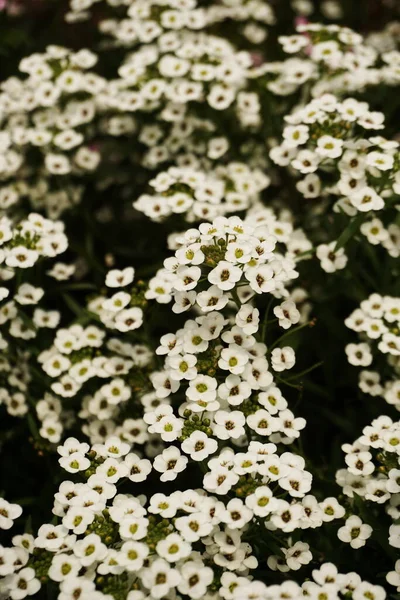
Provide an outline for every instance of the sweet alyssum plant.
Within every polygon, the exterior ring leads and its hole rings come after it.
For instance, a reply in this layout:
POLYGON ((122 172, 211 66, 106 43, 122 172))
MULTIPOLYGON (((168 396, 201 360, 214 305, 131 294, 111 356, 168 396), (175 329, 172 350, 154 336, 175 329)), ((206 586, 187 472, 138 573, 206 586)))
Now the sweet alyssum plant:
POLYGON ((88 33, 88 47, 82 47, 79 35, 70 48, 52 43, 22 58, 12 75, 2 81, 0 97, 0 382, 2 471, 0 525, 4 538, 0 551, 0 596, 16 600, 31 597, 67 600, 273 600, 396 599, 400 590, 400 379, 399 197, 400 161, 395 115, 400 60, 398 23, 385 23, 380 32, 363 36, 345 25, 327 23, 331 15, 346 16, 340 2, 322 2, 323 22, 309 22, 304 18, 312 3, 293 2, 290 9, 299 15, 297 27, 271 5, 261 1, 131 0, 125 2, 71 0, 64 28, 88 33))

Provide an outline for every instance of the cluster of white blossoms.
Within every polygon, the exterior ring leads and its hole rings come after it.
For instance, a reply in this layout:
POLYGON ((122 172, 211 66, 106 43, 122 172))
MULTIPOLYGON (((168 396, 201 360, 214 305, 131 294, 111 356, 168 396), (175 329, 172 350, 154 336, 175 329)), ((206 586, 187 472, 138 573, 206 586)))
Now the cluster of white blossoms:
MULTIPOLYGON (((203 597, 239 600, 287 598, 300 599, 305 592, 316 598, 327 592, 346 595, 350 592, 354 600, 368 598, 385 599, 384 588, 364 582, 357 574, 340 575, 332 563, 323 564, 312 572, 312 579, 301 586, 292 580, 272 587, 247 576, 259 565, 248 533, 251 522, 265 523, 267 537, 277 531, 290 532, 296 528, 319 527, 322 523, 343 515, 344 511, 332 497, 319 504, 314 497, 299 493, 303 500, 293 504, 274 497, 272 490, 280 480, 276 471, 283 470, 289 479, 301 464, 301 458, 287 452, 283 453, 274 469, 270 457, 274 457, 275 444, 253 442, 252 459, 259 472, 239 464, 245 457, 225 451, 224 460, 220 460, 220 472, 241 471, 241 482, 231 500, 199 489, 136 496, 117 491, 123 482, 139 483, 148 479, 153 471, 182 472, 188 462, 173 445, 152 462, 131 451, 131 445, 112 436, 104 442, 91 446, 70 437, 58 449, 59 463, 73 478, 62 482, 55 496, 53 510, 57 522, 43 524, 35 536, 27 533, 12 537, 13 546, 1 548, 1 591, 16 600, 35 594, 42 585, 50 581, 57 586, 61 600, 126 598, 136 600, 186 597, 196 599, 203 597), (81 481, 73 481, 75 476, 81 475, 81 481)), ((286 570, 296 570, 313 560, 308 543, 290 542, 286 548, 282 548, 286 570)), ((20 507, 1 501, 5 528, 21 513, 20 507)))
MULTIPOLYGON (((34 266, 40 258, 53 258, 64 252, 68 246, 68 241, 64 232, 65 224, 61 221, 52 221, 43 217, 37 213, 30 213, 25 219, 15 222, 6 216, 0 217, 0 280, 5 281, 12 279, 15 275, 16 269, 27 269, 34 266)), ((9 295, 3 290, 1 294, 2 299, 9 295)))
POLYGON ((384 398, 388 404, 392 405, 400 412, 400 298, 373 293, 366 299, 362 301, 360 307, 355 309, 345 321, 346 326, 359 334, 360 342, 348 344, 345 348, 349 363, 362 369, 359 375, 359 387, 363 393, 384 398))
POLYGON ((205 312, 222 310, 232 299, 240 307, 240 298, 244 299, 255 294, 271 293, 278 297, 288 295, 285 284, 298 276, 294 255, 288 252, 281 254, 277 249, 278 241, 273 233, 273 229, 266 224, 251 223, 236 217, 218 217, 211 223, 201 223, 198 229, 190 229, 174 239, 179 247, 174 256, 164 260, 164 266, 150 282, 146 297, 165 304, 174 298, 173 312, 179 313, 188 310, 195 305, 205 312))
POLYGON ((380 52, 366 39, 349 28, 333 24, 329 25, 318 23, 299 23, 296 28, 297 34, 279 37, 282 48, 291 57, 281 62, 267 63, 258 67, 258 72, 266 81, 266 88, 276 96, 291 96, 307 83, 309 87, 308 93, 316 98, 329 91, 337 96, 360 92, 371 87, 382 85, 397 86, 400 82, 400 53, 396 48, 380 52))
POLYGON ((143 42, 148 43, 165 32, 178 31, 184 28, 191 30, 201 30, 210 26, 232 20, 239 24, 238 31, 246 39, 256 44, 263 42, 267 36, 268 30, 267 26, 274 24, 275 20, 272 7, 261 0, 222 0, 217 4, 211 3, 207 5, 195 0, 126 0, 122 2, 111 0, 70 0, 70 10, 66 15, 67 22, 74 22, 88 19, 91 15, 91 9, 100 3, 105 7, 113 8, 118 5, 123 10, 121 18, 115 18, 115 12, 111 12, 113 18, 99 18, 98 29, 103 35, 111 37, 115 43, 124 47, 131 47, 143 42))
POLYGON ((102 441, 113 433, 132 443, 143 443, 149 440, 139 403, 133 409, 137 418, 123 418, 130 400, 135 398, 135 392, 151 386, 146 369, 151 369, 153 354, 150 349, 138 339, 123 340, 117 335, 132 332, 140 327, 143 321, 143 310, 138 305, 146 304, 140 286, 132 287, 135 272, 131 266, 121 270, 115 269, 108 271, 105 282, 107 287, 114 291, 111 297, 100 295, 88 301, 87 312, 91 324, 84 326, 77 323, 65 328, 57 328, 52 346, 41 352, 36 359, 49 380, 49 391, 36 403, 36 412, 41 425, 40 436, 52 443, 58 443, 66 430, 75 424, 78 415, 83 431, 93 443, 102 441))
MULTIPOLYGON (((324 94, 285 118, 289 124, 283 129, 283 142, 270 151, 271 159, 281 166, 288 166, 304 176, 296 185, 297 190, 307 199, 334 198, 333 211, 347 215, 351 219, 358 216, 357 226, 371 245, 382 245, 392 257, 399 257, 400 228, 396 220, 400 179, 398 142, 378 136, 364 137, 370 130, 381 129, 384 125, 384 113, 371 111, 366 103, 350 98, 341 101, 331 94, 324 94)), ((321 265, 328 272, 344 268, 347 261, 343 259, 338 265, 321 265)), ((324 248, 317 248, 317 255, 323 263, 326 253, 324 248)), ((328 252, 336 253, 336 243, 329 244, 328 252)), ((342 255, 345 249, 339 248, 342 255)))
POLYGON ((129 132, 141 158, 137 161, 147 169, 155 169, 171 160, 176 166, 206 168, 230 150, 235 159, 241 153, 250 154, 252 139, 244 136, 236 149, 227 135, 222 135, 217 125, 222 113, 227 122, 239 123, 245 133, 261 127, 259 94, 249 90, 250 70, 252 58, 249 52, 239 51, 225 39, 202 32, 172 31, 159 36, 152 44, 143 44, 135 51, 128 54, 118 70, 118 78, 110 82, 101 99, 103 106, 112 116, 105 117, 102 121, 106 133, 129 132))
POLYGON ((98 165, 101 156, 91 143, 91 124, 97 111, 95 98, 106 85, 106 80, 89 70, 97 63, 97 56, 87 48, 74 53, 60 46, 49 46, 43 54, 36 53, 22 60, 19 67, 22 74, 22 78, 12 77, 1 84, 0 103, 0 120, 2 127, 0 147, 0 177, 9 184, 1 188, 0 207, 7 208, 27 195, 36 209, 43 209, 53 218, 57 218, 64 209, 74 205, 81 198, 82 188, 68 181, 68 177, 72 174, 81 176, 94 170, 98 165), (66 182, 62 191, 55 183, 56 177, 62 177, 66 182), (33 170, 30 165, 37 160, 38 162, 33 170))
MULTIPOLYGON (((400 463, 399 459, 400 453, 400 422, 394 422, 390 417, 382 415, 363 429, 362 434, 353 444, 345 444, 343 448, 347 468, 337 472, 337 481, 347 496, 353 497, 354 493, 372 502, 383 504, 387 503, 386 511, 393 521, 397 520, 399 516, 400 490, 400 463)), ((400 544, 400 528, 397 528, 397 543, 400 544)), ((390 543, 396 547, 396 537, 390 543)))
POLYGON ((31 377, 29 366, 29 354, 17 349, 11 355, 7 352, 8 348, 7 342, 2 335, 0 338, 0 348, 1 352, 0 359, 0 405, 4 405, 8 414, 16 417, 25 415, 28 411, 27 393, 31 377))
MULTIPOLYGON (((343 493, 351 498, 356 495, 366 501, 384 505, 385 512, 387 516, 387 538, 388 544, 396 549, 400 548, 400 525, 398 524, 400 515, 400 421, 394 421, 388 416, 382 415, 376 419, 362 430, 362 434, 353 444, 344 444, 342 449, 345 453, 346 468, 338 471, 336 476, 337 482, 343 489, 343 493)), ((400 589, 400 562, 396 561, 395 570, 387 573, 386 578, 388 583, 400 589)), ((350 538, 355 539, 371 535, 370 531, 361 531, 364 526, 354 521, 351 526, 355 528, 358 535, 350 534, 350 538)), ((380 516, 381 527, 385 521, 384 517, 380 516)))
POLYGON ((42 260, 55 258, 67 249, 68 241, 64 231, 64 223, 47 219, 36 213, 29 213, 26 219, 16 221, 5 216, 0 216, 0 314, 0 404, 4 404, 8 413, 13 416, 24 416, 28 411, 29 385, 32 377, 29 365, 32 355, 25 344, 38 336, 41 331, 56 328, 60 320, 60 312, 43 307, 39 304, 46 293, 43 288, 23 280, 26 272, 28 280, 42 260))
POLYGON ((384 113, 370 111, 366 103, 350 98, 340 101, 333 94, 324 94, 285 118, 289 124, 283 129, 283 143, 273 148, 270 153, 272 160, 282 166, 288 165, 306 177, 295 185, 305 198, 317 198, 324 194, 327 187, 330 193, 341 196, 338 206, 352 216, 359 212, 378 211, 384 208, 386 198, 390 198, 396 193, 398 182, 396 165, 398 143, 386 140, 380 136, 364 139, 359 139, 366 131, 382 129, 384 122, 384 113), (321 180, 324 172, 330 176, 327 182, 321 180), (376 190, 380 191, 381 197, 376 190))
POLYGON ((226 165, 219 165, 216 169, 209 172, 203 172, 193 168, 185 167, 171 167, 166 171, 162 171, 153 179, 149 183, 154 192, 150 194, 143 194, 134 203, 134 207, 153 220, 161 220, 173 214, 184 214, 187 221, 192 222, 205 219, 211 221, 218 216, 244 211, 259 200, 260 192, 269 186, 270 180, 266 174, 260 169, 252 169, 242 162, 231 162, 226 165))

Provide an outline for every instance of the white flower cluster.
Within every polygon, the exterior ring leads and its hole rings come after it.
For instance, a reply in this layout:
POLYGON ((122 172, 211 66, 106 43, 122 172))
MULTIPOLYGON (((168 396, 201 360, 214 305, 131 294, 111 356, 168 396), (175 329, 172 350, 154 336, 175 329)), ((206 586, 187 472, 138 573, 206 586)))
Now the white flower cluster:
POLYGON ((250 206, 259 200, 260 192, 270 184, 269 178, 260 169, 252 170, 245 163, 237 162, 231 162, 226 165, 222 165, 210 172, 204 172, 191 168, 170 167, 167 171, 160 172, 149 184, 153 189, 155 193, 141 195, 134 203, 134 207, 153 220, 161 220, 173 214, 184 214, 187 221, 191 222, 206 219, 211 221, 218 216, 247 210, 250 206))
MULTIPOLYGON (((377 542, 385 552, 382 565, 400 545, 400 423, 390 416, 372 416, 354 443, 344 445, 346 468, 337 471, 335 493, 333 468, 312 456, 313 430, 304 441, 305 419, 317 407, 316 422, 332 415, 329 408, 313 402, 331 398, 327 376, 309 357, 330 354, 323 348, 304 349, 302 334, 317 321, 308 314, 334 314, 324 332, 344 324, 335 296, 351 303, 345 325, 359 335, 359 341, 338 349, 351 365, 361 367, 358 386, 363 393, 386 399, 388 411, 400 410, 400 301, 394 282, 400 250, 399 202, 400 186, 400 142, 375 135, 387 125, 393 130, 393 116, 374 109, 385 104, 368 93, 391 91, 400 83, 400 57, 395 26, 366 39, 345 26, 300 23, 295 35, 278 36, 288 60, 269 62, 267 32, 275 17, 269 3, 257 0, 70 0, 69 23, 95 17, 96 52, 51 46, 20 61, 19 73, 0 86, 0 401, 8 415, 0 446, 17 443, 21 432, 7 425, 13 415, 38 456, 57 454, 60 467, 71 476, 54 493, 53 520, 13 536, 11 546, 0 547, 0 597, 15 600, 42 594, 64 600, 385 600, 387 584, 400 588, 400 560, 389 570, 371 573, 372 584, 353 571, 347 556, 359 549, 360 574, 364 573, 363 556, 375 556, 377 542), (364 252, 375 269, 360 282, 354 275, 364 252), (349 567, 345 573, 328 561, 336 551, 349 567), (66 262, 43 262, 68 251, 66 262), (334 299, 325 309, 332 287, 334 299)), ((29 499, 9 495, 5 481, 5 499, 0 499, 0 529, 9 530, 29 499)), ((307 0, 293 1, 290 9, 306 13, 307 0)), ((330 0, 320 3, 322 14, 340 5, 330 0)), ((334 426, 342 419, 332 412, 334 426)))
MULTIPOLYGON (((29 366, 29 354, 18 349, 10 355, 7 351, 8 347, 6 339, 2 335, 0 338, 0 349, 2 352, 0 358, 0 405, 4 405, 9 415, 21 417, 28 412, 27 394, 31 377, 29 366)), ((4 312, 4 305, 2 309, 4 312)))
MULTIPOLYGON (((244 38, 256 44, 262 43, 268 34, 267 26, 275 22, 272 7, 261 0, 242 0, 238 2, 230 0, 222 0, 217 4, 203 5, 195 0, 141 0, 127 0, 120 2, 113 0, 106 0, 103 4, 113 7, 118 6, 124 9, 122 18, 100 19, 98 26, 100 32, 104 35, 112 37, 114 42, 125 47, 130 47, 142 42, 148 43, 163 33, 171 31, 178 31, 184 28, 191 30, 202 30, 217 23, 232 20, 240 24, 238 30, 244 38)), ((91 8, 103 0, 70 0, 70 10, 66 15, 66 20, 72 23, 88 19, 91 14, 91 8)))
POLYGON ((22 60, 20 64, 20 71, 27 76, 20 79, 13 77, 2 83, 0 99, 2 132, 0 146, 0 177, 10 182, 0 190, 0 208, 7 208, 27 195, 37 209, 45 208, 52 218, 57 218, 64 209, 75 204, 80 198, 82 190, 68 181, 63 191, 53 184, 53 177, 65 178, 73 173, 81 175, 95 170, 101 157, 90 143, 91 137, 90 126, 96 114, 95 96, 106 86, 106 80, 90 71, 97 61, 96 55, 86 49, 73 53, 63 47, 49 46, 43 54, 36 53, 22 60), (40 162, 33 171, 29 168, 33 157, 40 162))
POLYGON ((145 345, 123 342, 116 338, 106 338, 106 333, 94 325, 83 327, 77 324, 57 331, 53 346, 39 355, 38 359, 44 371, 54 383, 49 384, 53 393, 48 393, 36 405, 37 416, 42 423, 40 435, 54 444, 59 441, 65 427, 70 426, 76 416, 64 408, 59 398, 66 399, 79 398, 81 410, 76 413, 83 421, 82 430, 94 442, 103 441, 108 435, 115 434, 130 442, 143 443, 148 440, 145 424, 140 414, 136 419, 122 417, 121 413, 133 395, 133 390, 144 389, 150 385, 144 370, 151 365, 152 353, 145 345))
MULTIPOLYGON (((362 434, 353 444, 343 444, 343 450, 345 454, 346 469, 340 469, 336 476, 337 482, 343 489, 343 493, 351 498, 355 495, 367 501, 385 505, 385 512, 390 518, 388 529, 388 544, 395 548, 400 548, 400 528, 398 521, 400 514, 400 421, 394 422, 390 417, 382 415, 363 429, 362 434)), ((400 564, 397 560, 395 571, 387 573, 386 579, 391 585, 400 586, 399 569, 400 564)), ((363 532, 359 523, 355 522, 351 525, 359 532, 357 536, 350 535, 353 539, 368 537, 368 531, 363 532)))
MULTIPOLYGON (((383 128, 384 114, 370 110, 366 103, 350 98, 340 101, 331 94, 324 94, 285 118, 288 123, 283 132, 283 143, 270 151, 271 160, 282 166, 288 166, 305 176, 296 185, 298 191, 307 199, 339 197, 332 209, 337 213, 343 213, 352 218, 360 214, 358 226, 362 234, 373 245, 382 245, 392 257, 399 257, 400 228, 396 221, 395 209, 400 188, 400 179, 398 142, 380 137, 360 137, 370 130, 383 128), (380 218, 374 214, 379 212, 380 218)), ((321 262, 329 251, 335 251, 335 243, 316 249, 321 262)), ((332 270, 344 268, 346 261, 332 270)), ((331 272, 330 266, 321 265, 325 270, 331 272)))
POLYGON ((333 93, 337 96, 360 92, 373 86, 385 85, 396 86, 400 84, 400 52, 396 49, 379 52, 369 41, 349 28, 333 24, 329 25, 318 23, 301 23, 296 26, 297 34, 279 37, 283 51, 292 56, 284 61, 260 66, 257 72, 267 78, 266 86, 269 91, 278 96, 288 96, 293 94, 306 84, 310 85, 309 93, 316 98, 326 93, 333 93))
POLYGON ((178 313, 188 310, 196 304, 204 312, 220 310, 231 300, 238 302, 236 298, 238 293, 248 295, 271 293, 278 297, 286 295, 285 284, 298 276, 294 259, 289 253, 283 255, 276 251, 277 241, 272 229, 265 225, 254 225, 235 217, 218 217, 211 223, 202 223, 198 229, 190 229, 175 239, 179 247, 174 256, 164 260, 164 266, 150 282, 146 297, 165 304, 174 298, 173 311, 178 313))
MULTIPOLYGON (((14 277, 16 269, 26 269, 32 267, 41 258, 53 258, 64 252, 68 246, 68 241, 64 231, 64 223, 60 221, 51 221, 36 213, 30 213, 27 218, 15 223, 6 216, 0 217, 0 280, 9 280, 14 277)), ((2 292, 2 298, 7 297, 6 292, 2 292)))
MULTIPOLYGON (((149 498, 118 493, 117 486, 124 480, 142 483, 155 470, 182 471, 187 463, 173 445, 157 457, 153 463, 130 451, 131 446, 116 436, 92 447, 71 437, 58 449, 60 466, 71 474, 84 473, 85 483, 64 481, 55 495, 53 514, 61 520, 60 524, 43 524, 35 537, 29 534, 13 537, 13 546, 1 549, 1 591, 16 600, 35 594, 43 582, 50 580, 60 587, 59 599, 88 598, 108 599, 114 597, 106 592, 124 592, 129 600, 166 598, 175 589, 184 596, 195 599, 203 597, 211 584, 218 598, 273 598, 279 587, 267 588, 262 582, 249 580, 246 575, 259 564, 245 535, 250 522, 255 518, 269 524, 269 529, 290 532, 296 527, 319 527, 323 521, 331 521, 341 509, 329 498, 319 505, 312 496, 304 496, 303 503, 293 504, 274 498, 270 488, 261 482, 272 479, 264 474, 259 481, 255 479, 244 501, 237 496, 226 503, 202 490, 187 489, 169 494, 157 493, 149 498), (95 584, 107 582, 102 593, 95 584)), ((297 543, 288 547, 285 553, 287 568, 295 570, 312 560, 308 544, 297 543)), ((253 461, 265 466, 264 470, 272 475, 276 471, 266 462, 273 454, 273 444, 254 443, 253 461)), ((3 501, 1 509, 5 528, 21 513, 21 508, 3 501)), ((301 460, 290 453, 283 453, 280 467, 289 474, 301 460)), ((335 572, 333 565, 326 565, 314 573, 315 585, 323 585, 328 573, 335 572)), ((368 585, 352 577, 355 589, 368 585)), ((229 473, 230 458, 226 454, 225 472, 229 473)), ((345 578, 338 589, 344 589, 349 583, 345 578)))
POLYGON ((360 307, 354 310, 345 321, 346 326, 359 334, 360 342, 348 344, 345 348, 349 363, 358 367, 370 367, 370 369, 361 369, 359 377, 359 386, 361 391, 372 396, 379 396, 384 398, 388 404, 392 405, 400 412, 400 338, 399 334, 400 320, 400 298, 373 293, 366 299, 362 301, 360 307), (392 375, 383 382, 381 374, 388 371, 392 375))
MULTIPOLYGON (((119 591, 129 600, 157 599, 184 596, 195 599, 203 597, 239 600, 287 598, 300 599, 306 593, 316 598, 328 593, 345 598, 350 591, 354 600, 369 598, 383 600, 386 596, 383 588, 365 582, 355 573, 340 575, 333 564, 327 563, 312 571, 312 578, 301 586, 293 581, 286 581, 280 585, 267 586, 260 581, 248 579, 247 574, 258 565, 251 545, 246 539, 247 524, 255 517, 265 518, 267 504, 275 500, 261 486, 243 502, 240 498, 231 499, 226 505, 214 496, 207 495, 203 490, 187 490, 170 494, 158 493, 149 498, 117 493, 117 484, 127 478, 134 482, 143 481, 152 470, 151 463, 130 452, 130 446, 115 437, 91 448, 71 437, 58 450, 62 467, 71 473, 85 472, 86 483, 62 482, 55 496, 53 513, 62 520, 58 525, 48 523, 41 526, 35 538, 30 533, 13 537, 13 547, 1 548, 1 591, 14 600, 20 600, 35 593, 49 580, 59 587, 61 600, 111 599, 119 591), (104 584, 104 593, 96 588, 99 581, 104 584), (212 594, 207 593, 210 585, 213 589, 212 594), (177 590, 180 596, 172 595, 177 590)), ((296 570, 310 562, 312 557, 308 544, 298 542, 285 549, 286 569, 296 570)), ((305 500, 301 513, 316 527, 318 506, 305 500)), ((2 510, 14 518, 20 514, 21 509, 2 500, 2 510)), ((275 520, 286 527, 290 507, 275 520)))

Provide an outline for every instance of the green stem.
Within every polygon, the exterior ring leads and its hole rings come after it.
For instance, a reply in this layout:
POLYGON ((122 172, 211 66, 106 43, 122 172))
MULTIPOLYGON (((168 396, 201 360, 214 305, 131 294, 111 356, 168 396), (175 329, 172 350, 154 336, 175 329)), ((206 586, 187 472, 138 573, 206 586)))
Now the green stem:
POLYGON ((242 304, 240 301, 236 288, 233 288, 231 291, 232 298, 240 311, 242 304))
POLYGON ((302 390, 302 386, 300 385, 293 384, 288 381, 281 378, 275 374, 275 376, 276 380, 284 385, 288 386, 297 390, 302 390))
POLYGON ((279 338, 275 341, 273 345, 271 346, 270 351, 276 347, 283 340, 295 333, 306 327, 311 326, 313 326, 315 322, 314 320, 311 320, 293 329, 291 329, 285 333, 279 338))
POLYGON ((273 301, 273 297, 271 297, 267 305, 262 325, 261 334, 261 341, 265 342, 266 334, 266 330, 268 322, 268 317, 271 306, 273 301))
POLYGON ((300 377, 306 374, 323 365, 323 361, 319 361, 321 362, 316 363, 310 367, 297 374, 293 375, 292 376, 288 378, 288 380, 292 380, 300 377))

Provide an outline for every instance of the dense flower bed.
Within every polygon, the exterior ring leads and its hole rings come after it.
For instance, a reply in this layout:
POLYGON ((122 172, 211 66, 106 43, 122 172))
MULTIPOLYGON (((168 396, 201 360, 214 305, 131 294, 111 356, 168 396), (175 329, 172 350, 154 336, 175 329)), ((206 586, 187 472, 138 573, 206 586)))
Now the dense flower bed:
POLYGON ((73 0, 68 6, 0 1, 5 55, 11 59, 0 87, 0 530, 0 598, 18 600, 28 597, 65 600, 298 600, 379 600, 400 598, 400 589, 400 152, 399 145, 400 23, 395 20, 397 4, 372 2, 359 29, 348 2, 296 0, 281 4, 259 0, 73 0), (14 33, 20 31, 33 51, 28 54, 14 33))

